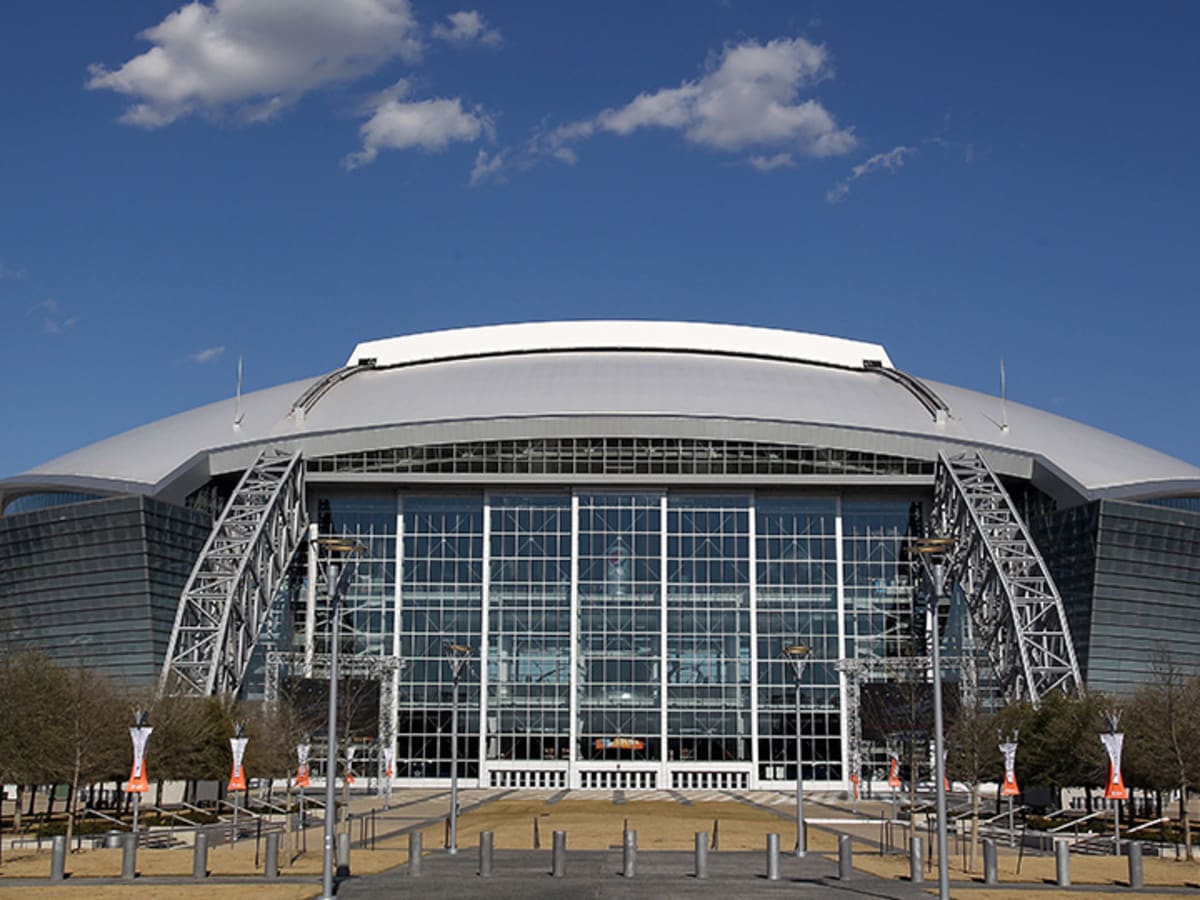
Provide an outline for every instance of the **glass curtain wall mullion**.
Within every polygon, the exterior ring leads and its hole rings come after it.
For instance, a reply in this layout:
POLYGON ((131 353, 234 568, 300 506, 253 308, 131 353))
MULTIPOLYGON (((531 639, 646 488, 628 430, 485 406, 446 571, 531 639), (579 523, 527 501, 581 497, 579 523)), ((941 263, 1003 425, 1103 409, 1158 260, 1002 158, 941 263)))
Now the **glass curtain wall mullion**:
POLYGON ((750 498, 750 508, 747 525, 749 532, 748 548, 750 556, 748 570, 749 584, 749 662, 751 683, 750 688, 750 751, 753 767, 752 786, 757 785, 760 756, 759 706, 760 702, 759 689, 758 578, 758 547, 757 526, 758 494, 752 494, 750 498))
POLYGON ((486 762, 489 754, 487 743, 494 737, 495 731, 491 726, 489 716, 489 697, 490 671, 492 654, 489 642, 491 609, 490 589, 491 585, 492 545, 491 539, 492 523, 492 497, 487 491, 483 493, 482 537, 481 594, 480 642, 477 655, 479 670, 479 703, 480 739, 478 749, 479 776, 481 785, 487 777, 486 762))

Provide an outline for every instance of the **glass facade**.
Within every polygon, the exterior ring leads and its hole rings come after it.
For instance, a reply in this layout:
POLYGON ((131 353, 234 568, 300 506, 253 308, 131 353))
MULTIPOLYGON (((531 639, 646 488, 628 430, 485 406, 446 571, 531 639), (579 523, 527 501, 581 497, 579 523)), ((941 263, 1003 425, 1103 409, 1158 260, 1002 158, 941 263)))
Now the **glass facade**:
MULTIPOLYGON (((341 647, 359 656, 398 656, 394 690, 381 692, 380 720, 394 723, 398 779, 441 779, 450 775, 453 684, 447 645, 472 648, 459 688, 460 775, 485 785, 565 787, 744 787, 780 785, 796 778, 796 679, 782 649, 797 642, 810 648, 800 685, 801 770, 806 781, 840 786, 847 775, 844 682, 838 659, 911 653, 912 599, 901 551, 912 501, 785 495, 769 491, 715 494, 677 491, 494 491, 456 494, 408 491, 347 495, 319 487, 310 501, 322 532, 353 538, 365 547, 346 597, 349 621, 341 647)), ((318 653, 329 645, 328 625, 319 618, 313 644, 318 653)))

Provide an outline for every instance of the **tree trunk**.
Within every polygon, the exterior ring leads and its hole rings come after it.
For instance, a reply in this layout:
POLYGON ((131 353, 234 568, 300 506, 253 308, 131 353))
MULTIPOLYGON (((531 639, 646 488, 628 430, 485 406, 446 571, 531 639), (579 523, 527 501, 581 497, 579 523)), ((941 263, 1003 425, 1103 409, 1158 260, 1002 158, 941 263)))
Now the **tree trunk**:
POLYGON ((66 837, 66 845, 69 852, 75 828, 76 806, 76 799, 78 792, 81 769, 81 748, 77 745, 72 772, 71 791, 67 806, 68 811, 66 837))
POLYGON ((46 815, 48 821, 52 818, 57 784, 50 784, 49 789, 46 815))
POLYGON ((28 816, 33 817, 35 813, 36 797, 38 785, 31 785, 29 795, 29 804, 27 812, 28 816))
POLYGON ((22 825, 22 809, 24 785, 19 783, 16 786, 16 793, 14 809, 14 816, 13 829, 14 835, 20 832, 22 825))
POLYGON ((971 789, 971 801, 972 805, 971 816, 971 835, 969 855, 969 870, 973 871, 976 864, 979 832, 980 792, 978 783, 973 783, 971 789))
POLYGON ((160 808, 163 806, 164 781, 161 779, 156 780, 156 796, 155 805, 160 808))
POLYGON ((1188 785, 1185 783, 1180 786, 1180 815, 1183 832, 1183 837, 1185 849, 1185 858, 1189 860, 1194 860, 1192 844, 1190 819, 1188 807, 1188 785))

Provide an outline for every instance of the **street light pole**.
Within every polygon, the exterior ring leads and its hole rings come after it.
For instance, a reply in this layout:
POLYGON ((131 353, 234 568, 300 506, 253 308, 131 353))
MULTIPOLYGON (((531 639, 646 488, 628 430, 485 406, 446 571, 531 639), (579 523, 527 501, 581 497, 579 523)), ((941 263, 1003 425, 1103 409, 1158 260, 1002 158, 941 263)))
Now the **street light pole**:
POLYGON ((445 648, 447 659, 451 669, 453 680, 452 694, 451 761, 451 781, 449 854, 456 855, 458 851, 457 832, 458 801, 458 703, 460 678, 461 672, 471 653, 471 648, 460 644, 446 643, 445 648))
POLYGON ((796 767, 795 796, 795 820, 796 834, 795 857, 800 858, 806 857, 807 841, 803 804, 802 754, 801 745, 801 718, 802 710, 801 679, 811 650, 807 645, 794 644, 783 647, 783 656, 792 666, 795 678, 795 745, 796 767))
MULTIPOLYGON (((336 896, 333 881, 334 865, 336 814, 337 725, 340 629, 340 581, 345 572, 339 572, 338 563, 331 558, 326 567, 326 578, 329 595, 330 619, 330 681, 328 695, 327 749, 322 881, 322 900, 335 900, 336 896)), ((318 542, 332 553, 357 553, 364 549, 358 542, 328 538, 318 542)))
POLYGON ((931 622, 931 652, 933 691, 935 751, 935 785, 936 797, 939 900, 950 900, 947 843, 943 706, 942 701, 942 679, 940 659, 940 639, 938 617, 940 603, 944 590, 945 571, 944 556, 952 546, 952 540, 935 538, 918 542, 915 549, 921 558, 932 585, 932 597, 928 608, 931 622))

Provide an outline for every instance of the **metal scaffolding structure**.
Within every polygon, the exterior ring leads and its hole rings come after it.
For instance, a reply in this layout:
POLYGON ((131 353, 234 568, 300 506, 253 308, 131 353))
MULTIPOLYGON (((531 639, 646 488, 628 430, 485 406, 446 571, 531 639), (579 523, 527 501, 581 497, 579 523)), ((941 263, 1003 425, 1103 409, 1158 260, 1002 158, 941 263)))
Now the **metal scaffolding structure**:
POLYGON ((161 688, 175 693, 204 695, 238 693, 255 644, 264 626, 278 591, 286 585, 288 568, 303 539, 307 522, 302 454, 267 447, 246 471, 213 529, 183 589, 161 676, 161 688))
POLYGON ((987 653, 1005 700, 1026 699, 1036 704, 1050 690, 1077 691, 1083 686, 1060 594, 1037 548, 1005 489, 980 453, 969 453, 950 457, 940 453, 936 474, 932 526, 933 536, 953 540, 947 556, 946 582, 960 589, 971 615, 977 644, 987 653))

